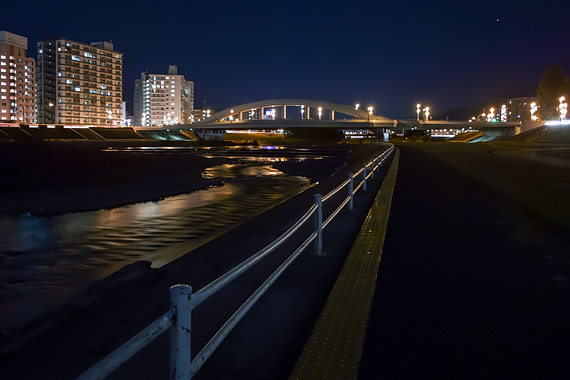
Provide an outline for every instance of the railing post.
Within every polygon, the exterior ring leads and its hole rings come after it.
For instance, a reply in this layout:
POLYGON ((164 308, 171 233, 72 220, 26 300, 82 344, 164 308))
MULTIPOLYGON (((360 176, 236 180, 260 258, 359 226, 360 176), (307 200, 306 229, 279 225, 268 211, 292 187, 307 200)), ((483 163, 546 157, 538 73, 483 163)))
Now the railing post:
POLYGON ((375 177, 375 168, 376 158, 372 161, 371 174, 371 179, 374 179, 375 177))
POLYGON ((170 380, 191 380, 191 298, 192 290, 191 286, 179 284, 170 287, 170 307, 175 309, 175 319, 170 330, 170 380))
POLYGON ((363 183, 362 187, 363 191, 367 191, 367 181, 366 183, 367 170, 366 165, 363 165, 363 180, 362 178, 363 183))
POLYGON ((348 176, 349 182, 347 187, 348 189, 348 195, 349 199, 348 206, 349 210, 353 210, 353 188, 354 188, 353 184, 354 180, 353 177, 353 173, 349 173, 348 176))
POLYGON ((381 158, 380 156, 376 158, 376 166, 375 170, 378 174, 379 173, 381 164, 381 158))
POLYGON ((322 194, 314 194, 314 202, 316 206, 317 204, 317 209, 315 213, 315 231, 316 235, 315 244, 315 255, 322 255, 322 194))

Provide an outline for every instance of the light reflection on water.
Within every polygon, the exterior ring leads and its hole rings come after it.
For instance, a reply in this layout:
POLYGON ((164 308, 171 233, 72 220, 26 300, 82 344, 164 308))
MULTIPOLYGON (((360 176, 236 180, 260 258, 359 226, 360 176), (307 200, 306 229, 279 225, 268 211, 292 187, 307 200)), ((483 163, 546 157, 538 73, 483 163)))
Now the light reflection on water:
POLYGON ((245 160, 239 163, 220 165, 206 170, 205 177, 223 179, 224 185, 188 194, 170 197, 157 202, 140 203, 117 208, 47 217, 37 217, 29 215, 0 216, 0 320, 0 330, 20 326, 52 307, 56 306, 85 286, 114 272, 124 266, 138 260, 147 260, 152 262, 153 267, 159 267, 169 262, 227 231, 243 221, 268 209, 277 203, 294 195, 310 186, 309 179, 289 176, 273 168, 257 156, 254 161, 245 160))

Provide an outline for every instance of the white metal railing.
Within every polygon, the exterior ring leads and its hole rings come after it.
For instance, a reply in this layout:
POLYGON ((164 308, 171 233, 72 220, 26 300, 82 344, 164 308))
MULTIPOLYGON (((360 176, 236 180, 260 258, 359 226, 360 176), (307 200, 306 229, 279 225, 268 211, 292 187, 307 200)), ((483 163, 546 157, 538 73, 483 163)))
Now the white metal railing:
POLYGON ((313 242, 315 243, 315 255, 322 255, 322 232, 347 204, 352 211, 354 195, 361 187, 365 192, 367 188, 366 182, 369 178, 374 179, 375 173, 395 149, 391 144, 388 149, 368 163, 355 173, 349 173, 347 179, 326 195, 315 194, 313 205, 281 235, 269 244, 247 259, 195 293, 190 286, 182 284, 170 286, 170 309, 134 337, 125 343, 79 377, 78 380, 89 380, 102 379, 108 375, 165 331, 170 329, 170 380, 189 380, 197 372, 235 326, 291 263, 313 242), (193 359, 191 355, 191 311, 237 277, 246 271, 281 245, 304 225, 312 216, 314 220, 314 231, 295 250, 232 315, 193 359), (322 218, 322 204, 347 186, 347 195, 324 222, 322 218), (354 179, 360 176, 360 180, 355 189, 354 179))

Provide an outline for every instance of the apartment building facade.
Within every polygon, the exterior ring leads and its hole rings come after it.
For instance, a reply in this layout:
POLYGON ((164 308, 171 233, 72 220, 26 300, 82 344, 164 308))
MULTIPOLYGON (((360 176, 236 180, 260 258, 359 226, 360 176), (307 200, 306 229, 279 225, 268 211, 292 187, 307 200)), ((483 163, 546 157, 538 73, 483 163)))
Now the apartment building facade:
POLYGON ((183 75, 179 75, 176 66, 170 66, 167 74, 156 74, 142 73, 141 78, 136 80, 135 84, 134 101, 134 124, 140 126, 160 126, 182 124, 187 124, 191 122, 192 113, 194 106, 194 83, 191 81, 187 81, 183 75))
POLYGON ((13 123, 28 124, 36 122, 36 93, 35 89, 36 75, 36 70, 35 59, 26 57, 27 47, 27 39, 28 38, 4 31, 0 31, 0 122, 13 123))
POLYGON ((512 122, 520 122, 527 121, 531 120, 531 106, 533 102, 536 103, 538 98, 534 97, 518 97, 518 98, 507 99, 507 112, 508 114, 507 121, 512 122))
POLYGON ((85 44, 65 39, 45 38, 37 44, 38 54, 37 97, 38 124, 88 125, 100 125, 120 128, 122 120, 122 90, 123 57, 121 53, 115 51, 112 42, 96 42, 89 44, 85 44))

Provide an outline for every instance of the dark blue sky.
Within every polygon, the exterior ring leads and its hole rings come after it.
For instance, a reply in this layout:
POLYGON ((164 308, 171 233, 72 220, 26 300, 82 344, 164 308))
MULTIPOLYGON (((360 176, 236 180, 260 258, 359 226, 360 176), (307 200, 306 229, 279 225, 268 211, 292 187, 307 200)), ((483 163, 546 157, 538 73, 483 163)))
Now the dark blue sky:
POLYGON ((378 113, 393 117, 415 117, 415 102, 431 105, 435 115, 457 107, 471 105, 499 95, 512 96, 532 96, 544 70, 552 63, 560 63, 570 75, 570 1, 481 1, 477 2, 363 1, 139 1, 135 3, 118 1, 10 2, 6 14, 26 13, 14 19, 3 17, 1 29, 26 36, 29 40, 29 55, 35 57, 35 42, 45 36, 63 37, 81 42, 113 40, 116 49, 124 54, 124 97, 131 111, 134 81, 142 71, 165 73, 169 64, 177 64, 182 75, 196 84, 196 107, 200 108, 205 98, 207 106, 220 109, 252 100, 287 97, 312 98, 351 104, 374 105, 378 113))

